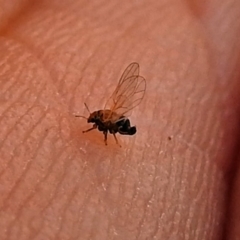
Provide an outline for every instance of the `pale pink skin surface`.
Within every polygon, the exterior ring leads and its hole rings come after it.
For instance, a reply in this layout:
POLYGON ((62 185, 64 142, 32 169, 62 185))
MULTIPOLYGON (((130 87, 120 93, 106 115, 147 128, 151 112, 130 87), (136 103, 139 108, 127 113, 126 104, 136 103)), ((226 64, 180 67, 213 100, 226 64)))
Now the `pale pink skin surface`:
POLYGON ((240 239, 240 212, 239 129, 240 97, 239 68, 240 2, 236 0, 211 1, 166 1, 162 0, 106 1, 46 0, 34 5, 25 1, 1 1, 0 24, 1 31, 0 46, 0 187, 0 239, 178 239, 240 239), (134 111, 130 119, 132 124, 137 126, 138 133, 133 136, 116 135, 123 148, 116 146, 113 136, 109 135, 108 146, 104 145, 103 134, 96 130, 86 134, 81 131, 91 127, 85 119, 75 118, 74 114, 88 115, 83 103, 87 102, 91 111, 101 109, 114 89, 124 69, 133 61, 139 62, 141 75, 147 79, 147 90, 144 100, 134 111))

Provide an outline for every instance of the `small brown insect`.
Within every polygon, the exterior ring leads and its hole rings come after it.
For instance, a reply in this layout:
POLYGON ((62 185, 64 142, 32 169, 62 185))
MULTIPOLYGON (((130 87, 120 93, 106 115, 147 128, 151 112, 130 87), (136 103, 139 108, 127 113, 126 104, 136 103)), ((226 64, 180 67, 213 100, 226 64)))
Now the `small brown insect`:
POLYGON ((132 109, 139 105, 144 96, 146 87, 146 81, 143 77, 139 76, 139 63, 133 62, 127 67, 123 73, 115 90, 107 102, 103 110, 95 111, 91 113, 88 107, 85 102, 85 105, 90 115, 88 118, 78 115, 75 117, 81 117, 86 118, 88 123, 94 123, 92 128, 91 128, 82 132, 85 133, 97 128, 98 130, 103 132, 105 145, 107 145, 107 136, 108 132, 113 135, 117 144, 118 142, 116 135, 117 132, 123 135, 134 135, 136 132, 136 127, 130 125, 130 120, 126 117, 130 115, 132 109))

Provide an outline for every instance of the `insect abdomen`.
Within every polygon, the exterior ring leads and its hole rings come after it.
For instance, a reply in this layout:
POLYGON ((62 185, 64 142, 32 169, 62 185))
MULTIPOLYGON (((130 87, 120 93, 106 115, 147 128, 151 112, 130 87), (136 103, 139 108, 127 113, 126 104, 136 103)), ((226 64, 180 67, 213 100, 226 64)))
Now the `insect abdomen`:
POLYGON ((123 119, 123 120, 118 122, 118 127, 119 125, 118 131, 120 134, 125 135, 134 135, 136 132, 136 128, 135 126, 131 127, 130 120, 128 119, 123 119))

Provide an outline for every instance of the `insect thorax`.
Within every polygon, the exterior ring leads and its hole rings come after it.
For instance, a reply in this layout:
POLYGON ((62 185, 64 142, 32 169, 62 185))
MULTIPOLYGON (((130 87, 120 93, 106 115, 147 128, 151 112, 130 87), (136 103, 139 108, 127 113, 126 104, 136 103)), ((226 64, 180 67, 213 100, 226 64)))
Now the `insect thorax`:
POLYGON ((123 116, 122 116, 114 112, 111 112, 113 111, 106 109, 108 110, 102 110, 96 111, 97 118, 102 122, 106 123, 106 125, 116 124, 114 123, 118 121, 121 119, 125 117, 123 116))

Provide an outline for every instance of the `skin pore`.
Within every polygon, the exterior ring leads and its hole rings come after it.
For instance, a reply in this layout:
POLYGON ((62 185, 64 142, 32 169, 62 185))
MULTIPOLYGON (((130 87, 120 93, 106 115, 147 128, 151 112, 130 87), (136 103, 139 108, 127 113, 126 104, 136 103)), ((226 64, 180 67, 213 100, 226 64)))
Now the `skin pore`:
POLYGON ((0 75, 0 180, 1 184, 0 207, 0 239, 197 239, 240 239, 239 227, 240 212, 239 205, 239 103, 239 53, 240 1, 165 1, 64 1, 9 1, 7 6, 2 0, 0 20, 1 37, 0 50, 1 54, 0 75), (104 145, 102 133, 96 130, 82 134, 90 126, 85 119, 75 118, 76 113, 88 117, 84 102, 89 106, 91 112, 102 109, 115 87, 124 69, 134 60, 140 64, 140 73, 147 81, 146 93, 142 102, 133 112, 130 118, 132 125, 138 128, 135 136, 117 135, 121 148, 116 144, 112 135, 108 135, 108 146, 104 145))

